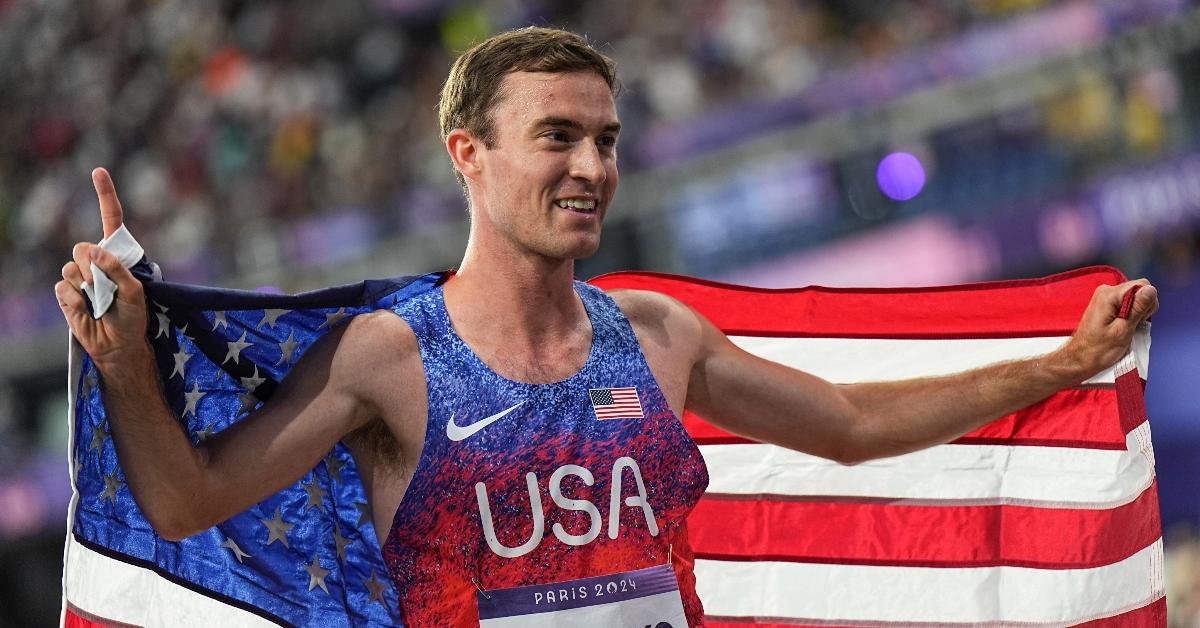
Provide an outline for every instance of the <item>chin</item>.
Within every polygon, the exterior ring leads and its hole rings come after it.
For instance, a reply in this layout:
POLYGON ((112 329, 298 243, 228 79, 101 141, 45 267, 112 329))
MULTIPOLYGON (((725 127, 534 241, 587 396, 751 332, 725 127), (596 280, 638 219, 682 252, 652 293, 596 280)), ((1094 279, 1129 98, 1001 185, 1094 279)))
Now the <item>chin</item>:
POLYGON ((582 239, 567 243, 563 243, 552 253, 548 256, 559 259, 585 259, 594 256, 598 250, 600 242, 598 237, 593 238, 582 239))

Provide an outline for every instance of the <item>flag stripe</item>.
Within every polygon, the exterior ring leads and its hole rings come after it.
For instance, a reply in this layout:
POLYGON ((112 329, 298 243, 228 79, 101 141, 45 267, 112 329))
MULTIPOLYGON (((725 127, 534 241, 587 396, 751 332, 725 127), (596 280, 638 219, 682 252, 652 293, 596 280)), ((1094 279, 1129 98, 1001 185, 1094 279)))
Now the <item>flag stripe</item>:
POLYGON ((929 568, 845 565, 785 562, 696 561, 697 586, 707 614, 718 622, 733 618, 776 618, 775 623, 836 622, 895 622, 966 623, 999 622, 1070 623, 1105 617, 1149 604, 1163 596, 1161 538, 1126 559, 1113 564, 1082 570, 1047 570, 1018 567, 962 568, 929 568), (790 583, 784 591, 770 584, 781 582, 790 583))
MULTIPOLYGON (((922 622, 894 622, 884 621, 858 622, 852 627, 836 622, 797 621, 792 623, 777 623, 766 619, 759 621, 754 618, 740 618, 736 621, 726 618, 718 618, 706 617, 705 628, 890 628, 894 627, 915 628, 923 627, 928 628, 1005 628, 1009 626, 1016 628, 1027 628, 1040 625, 1023 622, 1019 624, 1005 624, 996 622, 978 623, 922 622)), ((1161 596, 1158 600, 1126 612, 1077 624, 1078 628, 1160 628, 1166 625, 1166 598, 1161 596)), ((1052 622, 1043 626, 1060 626, 1062 622, 1052 622)))
POLYGON ((660 273, 614 273, 594 278, 588 282, 606 289, 646 289, 668 294, 697 309, 728 334, 741 335, 808 337, 951 338, 1069 336, 1098 284, 1116 285, 1126 278, 1112 267, 1090 267, 1042 278, 943 287, 862 289, 812 287, 780 290, 746 287, 660 273))
POLYGON ((842 562, 847 564, 942 567, 979 567, 1018 566, 1051 569, 1078 569, 1096 567, 1124 560, 1161 536, 1153 518, 1158 509, 1157 493, 1153 485, 1130 504, 1111 509, 1067 509, 1020 506, 921 506, 868 503, 703 499, 695 509, 689 534, 698 558, 752 561, 842 562))
POLYGON ((104 555, 86 546, 73 536, 68 536, 69 569, 65 570, 64 577, 67 593, 67 604, 81 610, 87 616, 138 626, 202 627, 206 626, 257 627, 288 625, 281 620, 271 621, 257 613, 265 613, 260 609, 254 612, 240 608, 241 603, 234 600, 219 600, 167 579, 153 570, 104 555))
POLYGON ((110 620, 94 615, 68 604, 65 610, 62 624, 64 628, 140 628, 131 624, 123 623, 110 620))
POLYGON ((955 500, 979 505, 1016 504, 1085 508, 1113 507, 1131 502, 1152 483, 1154 473, 1151 459, 1141 453, 1143 440, 1148 441, 1148 423, 1128 434, 1129 450, 1068 449, 1053 447, 985 445, 943 445, 895 457, 874 460, 851 466, 775 446, 758 444, 707 445, 700 447, 710 471, 710 494, 795 496, 799 497, 834 496, 936 501, 955 500))
MULTIPOLYGON (((962 444, 1003 444, 1052 446, 1103 449, 1126 449, 1125 433, 1119 423, 1103 418, 1117 415, 1117 390, 1113 387, 1091 387, 1060 391, 1042 402, 1003 417, 967 434, 954 442, 962 444)), ((750 443, 755 441, 731 434, 712 425, 691 412, 686 412, 682 419, 685 426, 696 442, 701 445, 716 444, 750 443)))
MULTIPOLYGON (((1020 338, 927 339, 859 338, 788 338, 739 335, 730 337, 731 341, 751 354, 798 369, 838 384, 872 381, 888 381, 953 374, 999 362, 1029 358, 1055 351, 1069 340, 1067 336, 1028 337, 1020 338)), ((1116 367, 1111 367, 1088 379, 1087 384, 1114 384, 1116 367)), ((1144 366, 1148 360, 1148 344, 1135 347, 1137 365, 1145 378, 1144 366)))

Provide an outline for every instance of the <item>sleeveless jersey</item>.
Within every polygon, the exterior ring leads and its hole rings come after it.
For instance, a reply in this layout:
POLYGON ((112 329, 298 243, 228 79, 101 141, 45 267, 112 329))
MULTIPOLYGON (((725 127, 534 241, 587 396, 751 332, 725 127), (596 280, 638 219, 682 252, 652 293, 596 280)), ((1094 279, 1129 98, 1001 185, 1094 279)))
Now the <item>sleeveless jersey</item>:
POLYGON ((440 286, 395 306, 394 311, 408 322, 418 339, 428 390, 428 418, 423 450, 382 550, 397 588, 406 626, 480 626, 479 599, 490 599, 488 591, 561 582, 668 565, 673 569, 689 625, 702 626, 702 609, 697 594, 684 521, 708 485, 707 471, 698 449, 668 405, 649 368, 629 322, 611 298, 595 287, 575 282, 592 326, 592 348, 581 371, 562 381, 536 385, 509 380, 493 372, 452 329, 440 286))

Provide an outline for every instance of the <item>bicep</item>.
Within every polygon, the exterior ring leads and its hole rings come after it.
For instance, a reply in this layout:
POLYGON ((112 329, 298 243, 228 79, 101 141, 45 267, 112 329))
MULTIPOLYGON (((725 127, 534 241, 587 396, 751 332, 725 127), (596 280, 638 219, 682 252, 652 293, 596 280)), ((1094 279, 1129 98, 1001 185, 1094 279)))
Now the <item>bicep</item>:
POLYGON ((857 411, 841 387, 808 373, 756 356, 737 346, 709 321, 697 313, 700 329, 696 362, 692 366, 686 403, 688 408, 714 425, 732 433, 759 441, 771 443, 833 459, 841 459, 848 444, 852 441, 857 411))
POLYGON ((349 326, 331 332, 316 342, 282 381, 269 400, 257 410, 206 441, 203 448, 208 473, 204 476, 209 485, 200 493, 217 497, 209 515, 215 521, 223 520, 296 481, 315 465, 343 436, 363 425, 375 414, 355 372, 360 365, 370 361, 364 354, 361 340, 354 337, 353 320, 349 326))

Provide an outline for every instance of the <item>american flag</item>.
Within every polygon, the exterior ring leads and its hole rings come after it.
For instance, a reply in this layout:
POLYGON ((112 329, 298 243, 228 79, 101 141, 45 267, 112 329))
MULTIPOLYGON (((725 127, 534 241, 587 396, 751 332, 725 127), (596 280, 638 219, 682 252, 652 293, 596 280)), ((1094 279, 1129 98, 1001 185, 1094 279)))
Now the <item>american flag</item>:
MULTIPOLYGON (((1162 541, 1150 432, 1142 397, 1149 347, 1148 324, 1136 335, 1133 349, 1118 364, 1081 385, 991 423, 947 445, 849 467, 727 433, 688 412, 682 419, 710 467, 710 487, 688 520, 696 577, 708 628, 808 626, 1166 626, 1162 541)), ((655 290, 676 297, 702 313, 747 351, 842 384, 949 374, 999 361, 1029 357, 1050 351, 1066 342, 1097 285, 1125 281, 1115 268, 1093 267, 1041 279, 922 289, 827 289, 764 290, 648 273, 617 273, 592 280, 599 287, 655 290)))
MULTIPOLYGON (((710 488, 688 521, 697 581, 709 628, 815 625, 1057 626, 1088 622, 1093 626, 1165 626, 1161 537, 1150 435, 1142 401, 1149 337, 1140 332, 1132 352, 1103 374, 945 445, 913 454, 846 467, 722 432, 691 413, 682 418, 710 467, 710 488)), ((76 345, 72 350, 70 459, 74 486, 64 563, 64 623, 69 626, 399 626, 398 602, 379 551, 353 459, 341 445, 296 484, 206 532, 174 544, 157 537, 131 497, 115 455, 95 370, 76 345)), ((767 291, 661 275, 617 274, 592 280, 605 289, 624 287, 664 291, 700 310, 746 350, 841 383, 943 374, 1051 350, 1066 340, 1095 286, 1124 279, 1112 268, 1092 268, 1039 280, 911 290, 810 289, 767 291)), ((287 297, 147 282, 153 342, 169 402, 196 443, 242 418, 265 398, 316 337, 357 314, 389 306, 436 284, 437 275, 373 282, 287 297)), ((614 406, 626 390, 608 389, 614 406)))
MULTIPOLYGON (((72 628, 108 626, 178 627, 195 626, 400 626, 399 604, 371 521, 363 486, 350 453, 341 443, 297 483, 209 530, 175 543, 158 537, 133 499, 116 455, 102 399, 101 380, 90 360, 73 341, 71 349, 71 469, 75 493, 71 503, 64 566, 63 624, 72 628)), ((387 307, 435 285, 438 276, 372 281, 290 297, 206 288, 153 281, 147 263, 133 269, 143 281, 151 304, 149 338, 154 348, 166 397, 186 431, 196 444, 241 419, 270 396, 281 379, 318 337, 358 314, 387 307)))
POLYGON ((610 419, 621 419, 644 418, 643 410, 636 387, 625 387, 623 388, 611 388, 589 389, 590 400, 597 419, 603 420, 610 419))

